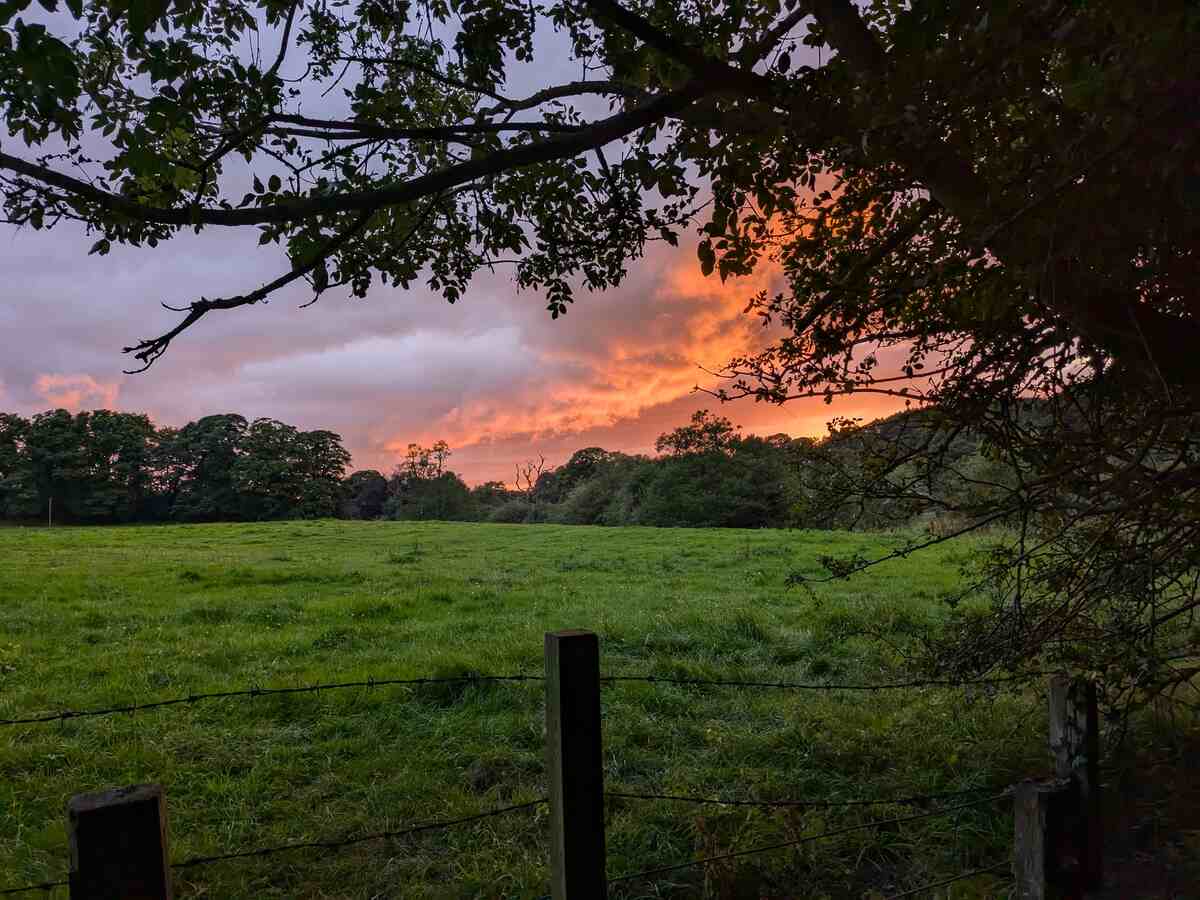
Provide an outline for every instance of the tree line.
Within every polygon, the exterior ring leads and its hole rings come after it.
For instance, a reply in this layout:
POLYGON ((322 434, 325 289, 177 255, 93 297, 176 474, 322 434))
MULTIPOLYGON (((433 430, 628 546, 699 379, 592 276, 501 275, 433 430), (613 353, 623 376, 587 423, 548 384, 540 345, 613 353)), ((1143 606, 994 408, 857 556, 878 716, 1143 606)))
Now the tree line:
POLYGON ((959 433, 948 441, 927 413, 901 413, 860 428, 856 422, 841 423, 825 438, 743 434, 729 419, 701 410, 686 424, 658 436, 654 457, 590 447, 576 451, 562 466, 546 468, 543 460, 517 465, 512 482, 488 481, 471 488, 448 464, 453 451, 444 440, 427 447, 413 443, 389 475, 370 468, 347 474, 350 458, 338 434, 325 430, 304 431, 274 419, 225 414, 207 416, 180 427, 156 427, 145 414, 100 410, 71 413, 60 408, 27 418, 0 412, 0 517, 10 521, 53 520, 80 524, 237 521, 300 518, 385 519, 694 527, 883 527, 951 513, 961 516, 986 515, 1012 474, 985 452, 976 436, 959 433), (888 476, 864 492, 871 471, 886 455, 888 476), (935 437, 943 443, 936 467, 930 464, 929 441, 935 437), (895 462, 906 453, 914 457, 906 467, 895 462))
POLYGON ((0 516, 7 520, 26 521, 53 515, 54 520, 87 524, 169 521, 194 522, 330 517, 339 514, 345 472, 351 458, 337 434, 326 430, 304 431, 267 417, 249 421, 236 413, 207 416, 178 428, 154 426, 145 414, 99 410, 74 413, 60 408, 27 418, 0 412, 0 516))

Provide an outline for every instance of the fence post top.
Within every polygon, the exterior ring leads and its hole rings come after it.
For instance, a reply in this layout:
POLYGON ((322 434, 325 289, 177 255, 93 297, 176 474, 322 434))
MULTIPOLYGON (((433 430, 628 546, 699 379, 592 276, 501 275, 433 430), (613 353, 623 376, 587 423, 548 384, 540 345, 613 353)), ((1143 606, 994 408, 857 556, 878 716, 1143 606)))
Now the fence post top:
POLYGON ((585 629, 565 629, 545 633, 546 639, 579 638, 588 637, 598 639, 596 633, 585 629))
POLYGON ((163 799, 164 791, 162 784, 151 783, 123 787, 74 795, 68 801, 67 806, 69 814, 77 814, 89 812, 101 808, 163 799))

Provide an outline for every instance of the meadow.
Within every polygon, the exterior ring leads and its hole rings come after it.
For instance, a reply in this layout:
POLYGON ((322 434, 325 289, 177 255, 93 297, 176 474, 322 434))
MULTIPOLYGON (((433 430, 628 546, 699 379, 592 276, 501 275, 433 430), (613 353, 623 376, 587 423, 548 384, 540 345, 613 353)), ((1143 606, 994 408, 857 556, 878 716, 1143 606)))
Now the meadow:
MULTIPOLYGON (((905 536, 806 531, 749 531, 320 521, 259 524, 0 530, 0 719, 250 687, 466 674, 541 674, 544 631, 579 627, 599 633, 604 673, 714 679, 886 682, 906 677, 905 654, 919 630, 942 619, 971 544, 959 541, 880 565, 849 580, 788 588, 791 571, 820 577, 822 553, 878 555, 900 545, 905 536)), ((203 702, 141 713, 0 728, 0 888, 64 877, 68 866, 64 805, 72 794, 146 781, 166 786, 173 859, 388 830, 536 799, 544 794, 542 685, 534 682, 364 688, 203 702)), ((1046 768, 1041 693, 932 687, 873 693, 751 690, 618 682, 603 690, 606 789, 617 792, 834 801, 998 788, 1046 768)), ((176 870, 180 897, 539 897, 548 885, 545 806, 415 838, 366 842, 335 852, 299 851, 176 870)), ((1003 802, 909 823, 852 832, 795 847, 612 886, 615 897, 880 897, 1007 858, 1011 835, 1009 804, 1003 802)), ((912 812, 913 806, 771 809, 612 799, 608 806, 608 866, 612 876, 912 812)), ((1001 871, 962 880, 925 897, 1005 897, 1007 875, 1001 871)))

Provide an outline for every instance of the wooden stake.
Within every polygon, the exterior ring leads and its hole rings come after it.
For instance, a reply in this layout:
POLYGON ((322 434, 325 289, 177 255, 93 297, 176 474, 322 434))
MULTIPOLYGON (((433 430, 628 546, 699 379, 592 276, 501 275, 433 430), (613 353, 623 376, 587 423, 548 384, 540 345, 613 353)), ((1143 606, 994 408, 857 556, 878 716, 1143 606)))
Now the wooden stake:
POLYGON ((1056 675, 1050 683, 1049 736, 1058 778, 1069 780, 1072 788, 1072 805, 1066 812, 1063 837, 1075 857, 1080 889, 1093 889, 1101 886, 1103 875, 1103 830, 1099 770, 1100 748, 1096 686, 1093 682, 1056 675))
POLYGON ((1045 900, 1047 888, 1046 865, 1048 845, 1047 835, 1048 815, 1048 797, 1041 784, 1027 779, 1016 786, 1014 804, 1014 876, 1016 884, 1015 900, 1045 900))
POLYGON ((100 792, 77 795, 68 801, 68 819, 71 862, 70 881, 70 900, 172 900, 172 891, 164 792, 160 785, 139 785, 100 792))
POLYGON ((551 892, 554 900, 603 900, 607 897, 598 640, 594 633, 573 630, 549 633, 545 635, 546 707, 547 738, 546 751, 551 817, 551 892))

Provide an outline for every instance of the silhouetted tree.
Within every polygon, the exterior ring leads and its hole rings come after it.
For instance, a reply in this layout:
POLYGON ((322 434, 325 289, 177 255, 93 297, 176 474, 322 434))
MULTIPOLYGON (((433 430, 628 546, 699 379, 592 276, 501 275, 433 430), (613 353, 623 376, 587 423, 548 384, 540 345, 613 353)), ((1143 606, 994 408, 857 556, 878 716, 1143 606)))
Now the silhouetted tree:
POLYGON ((377 470, 360 470, 351 474, 342 484, 342 496, 341 515, 346 518, 357 519, 375 519, 382 516, 387 498, 388 483, 386 478, 377 470))

